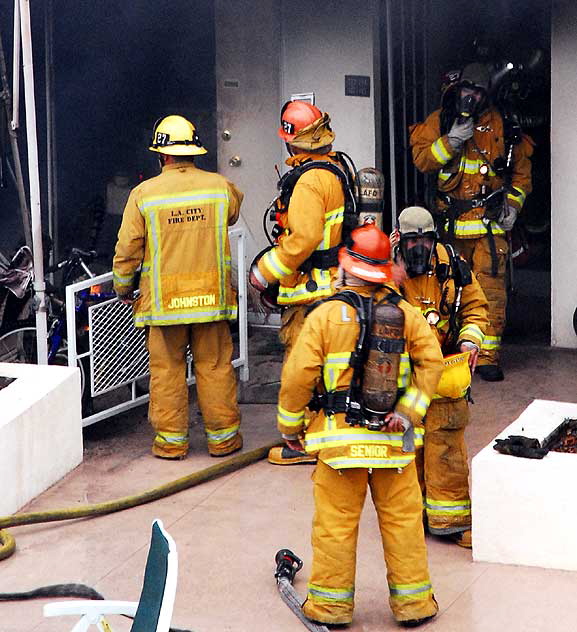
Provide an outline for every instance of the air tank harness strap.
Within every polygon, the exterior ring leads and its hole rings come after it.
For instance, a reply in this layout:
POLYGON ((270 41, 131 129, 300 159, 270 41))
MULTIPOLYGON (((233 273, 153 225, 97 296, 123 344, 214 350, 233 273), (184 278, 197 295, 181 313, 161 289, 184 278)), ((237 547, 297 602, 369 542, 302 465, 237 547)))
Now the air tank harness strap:
MULTIPOLYGON (((439 198, 448 205, 446 212, 449 224, 446 235, 449 240, 453 242, 455 235, 455 221, 463 214, 474 208, 479 208, 485 206, 487 199, 486 197, 478 197, 467 200, 462 200, 454 198, 446 194, 438 193, 439 198)), ((494 236, 490 220, 485 222, 491 258, 491 275, 496 278, 498 271, 498 261, 494 236)))
POLYGON ((347 401, 348 391, 333 391, 324 393, 314 392, 312 397, 308 405, 309 409, 314 412, 318 412, 324 410, 326 415, 341 413, 345 413, 347 410, 347 401))
POLYGON ((299 270, 305 273, 310 273, 313 268, 325 270, 338 266, 338 253, 343 244, 341 243, 333 247, 325 250, 319 250, 314 252, 299 266, 299 270))

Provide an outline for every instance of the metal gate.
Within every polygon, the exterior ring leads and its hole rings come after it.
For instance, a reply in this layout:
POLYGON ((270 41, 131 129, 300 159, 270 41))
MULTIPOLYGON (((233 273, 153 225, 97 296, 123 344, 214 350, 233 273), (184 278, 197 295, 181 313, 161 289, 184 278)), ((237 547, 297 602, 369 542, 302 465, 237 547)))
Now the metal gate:
MULTIPOLYGON (((95 286, 112 289, 112 271, 66 287, 66 309, 68 340, 68 366, 81 368, 83 383, 83 414, 82 425, 86 426, 147 402, 149 398, 145 382, 149 376, 144 328, 134 328, 131 307, 114 298, 103 301, 93 300, 85 292, 95 286)), ((242 227, 229 230, 233 268, 233 279, 238 295, 238 339, 235 343, 236 351, 233 366, 240 369, 239 374, 241 382, 249 379, 247 340, 247 298, 245 258, 246 238, 242 227)), ((189 384, 194 383, 193 360, 189 353, 187 379, 189 384)))

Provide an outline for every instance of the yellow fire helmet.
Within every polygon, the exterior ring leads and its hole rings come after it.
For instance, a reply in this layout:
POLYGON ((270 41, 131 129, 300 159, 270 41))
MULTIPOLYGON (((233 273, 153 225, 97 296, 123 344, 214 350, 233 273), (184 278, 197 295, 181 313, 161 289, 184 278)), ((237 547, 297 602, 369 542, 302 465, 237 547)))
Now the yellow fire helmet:
POLYGON ((463 397, 471 383, 471 374, 468 362, 469 361, 470 351, 466 352, 450 355, 444 357, 444 369, 437 387, 437 395, 441 397, 456 399, 463 397))
POLYGON ((149 150, 163 154, 183 156, 204 154, 208 152, 203 146, 197 134, 194 124, 183 117, 178 115, 169 115, 157 121, 154 128, 149 150))

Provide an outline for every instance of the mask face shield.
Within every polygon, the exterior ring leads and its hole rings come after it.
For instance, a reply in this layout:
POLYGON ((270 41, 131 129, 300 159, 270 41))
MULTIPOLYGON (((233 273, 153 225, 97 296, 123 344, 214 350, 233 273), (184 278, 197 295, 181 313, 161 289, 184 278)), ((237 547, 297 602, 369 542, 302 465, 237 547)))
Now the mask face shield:
POLYGON ((465 119, 472 117, 473 119, 486 108, 487 100, 485 89, 466 83, 460 88, 458 103, 458 114, 460 118, 465 119))
POLYGON ((407 275, 411 278, 425 274, 432 269, 432 257, 436 240, 435 236, 430 233, 422 235, 413 234, 401 235, 400 247, 401 255, 405 264, 407 275))

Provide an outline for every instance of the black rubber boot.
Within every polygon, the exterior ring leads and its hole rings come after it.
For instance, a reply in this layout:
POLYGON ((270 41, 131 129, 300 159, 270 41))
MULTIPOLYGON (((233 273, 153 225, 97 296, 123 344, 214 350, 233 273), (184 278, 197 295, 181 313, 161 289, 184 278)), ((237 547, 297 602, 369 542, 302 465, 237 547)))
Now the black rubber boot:
POLYGON ((481 365, 476 367, 476 372, 483 380, 491 382, 496 382, 504 380, 504 375, 502 369, 497 365, 481 365))

